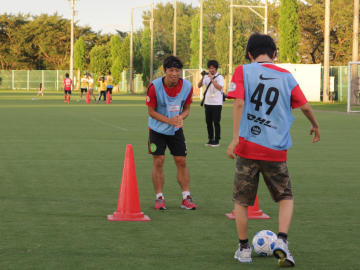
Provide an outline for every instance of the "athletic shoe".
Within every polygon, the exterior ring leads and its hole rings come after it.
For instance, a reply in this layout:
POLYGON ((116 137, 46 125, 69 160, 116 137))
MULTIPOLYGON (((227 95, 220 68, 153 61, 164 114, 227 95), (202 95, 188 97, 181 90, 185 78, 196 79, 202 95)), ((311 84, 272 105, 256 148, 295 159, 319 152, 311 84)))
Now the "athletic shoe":
POLYGON ((186 200, 185 198, 182 202, 181 208, 183 208, 189 210, 196 210, 197 208, 197 206, 193 203, 193 199, 188 195, 186 200))
POLYGON ((159 199, 155 200, 155 205, 154 209, 159 210, 166 210, 165 204, 165 200, 161 198, 163 197, 161 196, 160 195, 159 199))
POLYGON ((209 140, 206 144, 203 145, 207 146, 211 146, 211 145, 213 142, 213 140, 209 140))
POLYGON ((219 147, 220 146, 219 141, 212 141, 211 145, 209 146, 214 147, 219 147))
POLYGON ((99 100, 97 100, 96 102, 98 105, 99 101, 99 100))
POLYGON ((252 262, 251 255, 252 250, 250 246, 249 247, 245 249, 241 249, 239 243, 239 247, 237 251, 235 252, 234 259, 236 259, 243 263, 248 263, 252 262))
POLYGON ((67 103, 66 99, 64 102, 65 103, 67 103))
POLYGON ((279 258, 278 262, 279 266, 284 267, 291 267, 295 266, 294 258, 292 256, 288 248, 288 241, 284 241, 283 239, 278 238, 275 243, 275 246, 273 252, 274 255, 278 260, 279 258))

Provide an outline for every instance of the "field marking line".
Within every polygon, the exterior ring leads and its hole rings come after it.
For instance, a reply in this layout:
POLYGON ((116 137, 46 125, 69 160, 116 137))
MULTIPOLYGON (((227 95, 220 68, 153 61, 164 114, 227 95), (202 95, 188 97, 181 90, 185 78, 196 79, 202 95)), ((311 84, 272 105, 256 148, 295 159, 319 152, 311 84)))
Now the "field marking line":
POLYGON ((98 122, 103 124, 106 125, 116 128, 126 131, 127 131, 129 130, 121 127, 120 127, 104 122, 100 120, 95 119, 88 117, 72 113, 71 113, 67 111, 63 111, 63 112, 76 116, 84 118, 98 122))

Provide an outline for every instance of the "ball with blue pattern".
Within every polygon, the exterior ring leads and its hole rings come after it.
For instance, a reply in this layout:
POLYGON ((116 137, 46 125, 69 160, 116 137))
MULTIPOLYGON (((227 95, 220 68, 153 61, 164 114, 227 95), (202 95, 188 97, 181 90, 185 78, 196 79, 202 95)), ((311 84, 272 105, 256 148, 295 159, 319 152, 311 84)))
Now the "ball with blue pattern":
POLYGON ((273 255, 273 250, 275 246, 275 242, 277 239, 277 237, 275 233, 269 230, 262 230, 255 235, 252 241, 252 247, 255 252, 261 256, 266 257, 268 257, 273 255))

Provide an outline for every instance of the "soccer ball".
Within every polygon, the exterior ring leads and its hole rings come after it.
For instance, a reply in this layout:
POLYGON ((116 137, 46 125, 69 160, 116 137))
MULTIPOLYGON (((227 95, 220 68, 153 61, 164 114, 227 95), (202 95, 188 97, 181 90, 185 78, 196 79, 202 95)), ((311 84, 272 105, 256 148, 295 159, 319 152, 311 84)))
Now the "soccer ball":
POLYGON ((267 257, 273 255, 273 250, 275 246, 275 242, 277 238, 276 234, 271 231, 267 230, 262 230, 255 235, 252 241, 252 246, 254 251, 261 256, 267 257))

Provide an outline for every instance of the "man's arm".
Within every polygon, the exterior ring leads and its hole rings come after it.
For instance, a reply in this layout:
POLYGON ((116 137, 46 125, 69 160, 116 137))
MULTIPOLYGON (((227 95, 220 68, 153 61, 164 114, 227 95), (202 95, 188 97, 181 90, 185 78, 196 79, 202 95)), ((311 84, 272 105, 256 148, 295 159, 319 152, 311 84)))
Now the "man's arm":
MULTIPOLYGON (((156 113, 156 108, 155 108, 148 106, 148 112, 149 116, 156 120, 169 124, 173 126, 182 126, 182 119, 179 114, 173 117, 174 118, 169 118, 157 112, 156 113)), ((184 107, 185 108, 186 104, 184 107)))
POLYGON ((213 75, 209 73, 208 75, 211 81, 217 90, 221 91, 222 87, 223 86, 221 86, 213 79, 213 75))
POLYGON ((202 76, 202 77, 198 84, 198 88, 201 88, 203 85, 204 76, 202 76))
POLYGON ((240 124, 242 116, 244 104, 244 100, 239 98, 236 98, 234 102, 233 109, 233 137, 227 151, 227 154, 229 158, 233 159, 235 158, 234 151, 239 142, 239 132, 240 124))
POLYGON ((312 141, 314 144, 314 142, 318 142, 320 139, 320 133, 319 126, 317 122, 313 111, 309 103, 303 104, 300 108, 304 114, 311 123, 312 125, 310 129, 310 134, 311 136, 314 132, 315 134, 312 141))

